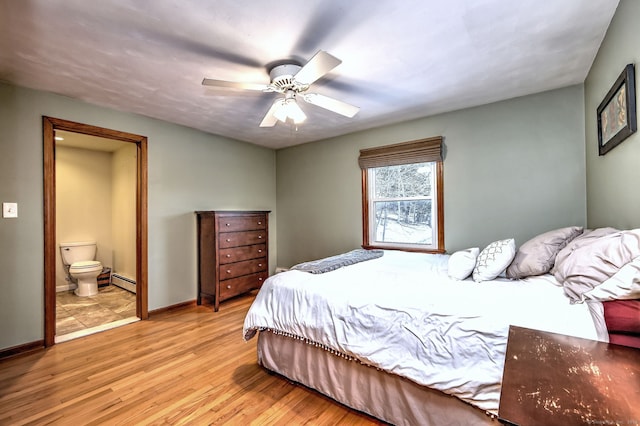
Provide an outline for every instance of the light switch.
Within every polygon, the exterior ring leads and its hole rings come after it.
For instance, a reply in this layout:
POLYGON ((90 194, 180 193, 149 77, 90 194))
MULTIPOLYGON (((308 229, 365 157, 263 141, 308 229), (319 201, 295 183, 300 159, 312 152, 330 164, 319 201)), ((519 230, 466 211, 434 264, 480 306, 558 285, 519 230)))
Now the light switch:
POLYGON ((18 208, 17 203, 3 202, 3 218, 16 218, 18 217, 18 213, 17 208, 18 208))

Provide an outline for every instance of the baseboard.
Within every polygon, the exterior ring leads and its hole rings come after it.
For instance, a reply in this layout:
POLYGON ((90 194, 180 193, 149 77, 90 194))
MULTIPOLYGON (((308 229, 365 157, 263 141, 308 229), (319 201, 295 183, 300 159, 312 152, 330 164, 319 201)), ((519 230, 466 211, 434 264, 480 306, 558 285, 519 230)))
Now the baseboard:
POLYGON ((183 309, 189 307, 196 306, 196 300, 190 300, 192 301, 188 301, 182 302, 177 304, 164 307, 149 311, 149 315, 155 315, 179 309, 183 309))
POLYGON ((27 343, 4 349, 0 349, 0 359, 2 359, 26 354, 44 349, 44 340, 39 340, 33 342, 27 343))
POLYGON ((74 283, 66 283, 68 284, 60 285, 61 286, 56 285, 56 293, 61 292, 72 290, 75 290, 77 287, 78 286, 74 283))
POLYGON ((112 284, 130 292, 136 294, 136 282, 132 279, 115 273, 111 275, 111 284, 112 284))

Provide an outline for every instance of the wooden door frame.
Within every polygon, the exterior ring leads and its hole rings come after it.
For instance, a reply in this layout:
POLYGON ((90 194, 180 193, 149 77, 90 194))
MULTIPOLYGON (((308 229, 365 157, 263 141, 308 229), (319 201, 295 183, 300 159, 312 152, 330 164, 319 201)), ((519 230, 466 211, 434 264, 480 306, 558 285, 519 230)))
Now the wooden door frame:
POLYGON ((148 258, 147 189, 147 137, 85 124, 49 117, 43 115, 44 175, 44 311, 45 348, 54 345, 55 341, 56 315, 56 197, 55 174, 55 130, 61 130, 133 143, 137 145, 136 222, 136 314, 140 319, 148 319, 148 258))

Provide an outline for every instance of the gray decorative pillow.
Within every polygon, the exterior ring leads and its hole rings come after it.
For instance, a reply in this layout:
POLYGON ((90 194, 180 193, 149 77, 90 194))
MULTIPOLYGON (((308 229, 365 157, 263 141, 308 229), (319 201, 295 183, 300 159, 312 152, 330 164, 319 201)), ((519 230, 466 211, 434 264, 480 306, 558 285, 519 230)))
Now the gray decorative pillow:
POLYGON ((640 255, 628 263, 623 266, 611 277, 589 291, 582 293, 582 298, 586 300, 608 301, 619 300, 640 299, 640 255))
POLYGON ((583 232, 583 228, 578 226, 571 226, 546 232, 535 237, 522 244, 516 253, 514 259, 506 271, 506 277, 513 279, 518 279, 530 276, 541 275, 549 272, 553 266, 558 252, 562 249, 572 240, 583 232))
POLYGON ((448 275, 452 278, 458 280, 463 280, 470 276, 474 269, 476 264, 476 260, 479 254, 479 248, 477 247, 467 249, 455 252, 449 257, 448 264, 448 275))
POLYGON ((557 280, 562 283, 565 293, 570 298, 572 303, 580 303, 587 299, 601 300, 630 299, 640 297, 640 233, 640 229, 605 234, 594 231, 599 237, 586 239, 573 250, 566 259, 556 265, 554 274, 557 280))
POLYGON ((512 261, 515 255, 515 240, 512 238, 493 242, 480 252, 476 265, 473 271, 473 280, 477 282, 493 280, 505 270, 512 261))
POLYGON ((572 252, 581 247, 586 245, 603 236, 609 235, 620 231, 610 227, 604 227, 606 228, 601 228, 586 230, 583 233, 572 240, 562 249, 558 253, 555 260, 554 265, 551 270, 551 273, 555 275, 559 282, 562 282, 562 278, 559 278, 556 274, 559 265, 560 265, 570 256, 572 252))

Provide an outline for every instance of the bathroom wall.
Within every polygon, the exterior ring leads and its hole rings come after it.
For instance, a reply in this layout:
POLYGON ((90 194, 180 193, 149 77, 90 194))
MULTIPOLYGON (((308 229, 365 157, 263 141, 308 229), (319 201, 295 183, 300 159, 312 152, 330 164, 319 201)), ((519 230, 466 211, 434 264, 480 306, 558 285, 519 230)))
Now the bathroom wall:
POLYGON ((115 151, 112 156, 112 227, 113 255, 112 272, 136 280, 136 184, 137 168, 136 145, 132 143, 125 143, 123 147, 115 151))
MULTIPOLYGON (((56 146, 56 240, 58 246, 61 242, 96 241, 97 245, 97 259, 105 266, 111 266, 113 249, 112 232, 112 154, 108 152, 97 151, 60 146, 56 146)), ((56 251, 56 287, 67 285, 66 276, 61 259, 59 250, 56 251)))

